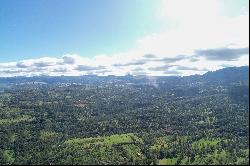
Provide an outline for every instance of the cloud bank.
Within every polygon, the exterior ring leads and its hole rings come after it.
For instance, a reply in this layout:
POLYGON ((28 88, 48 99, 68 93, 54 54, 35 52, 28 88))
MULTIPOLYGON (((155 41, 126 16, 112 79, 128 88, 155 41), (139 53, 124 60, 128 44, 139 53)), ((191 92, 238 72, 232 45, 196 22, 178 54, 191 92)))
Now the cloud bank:
POLYGON ((78 55, 65 55, 60 58, 52 58, 48 57, 36 59, 22 60, 24 61, 5 63, 0 63, 0 76, 31 76, 44 75, 59 76, 63 75, 68 76, 72 75, 77 76, 92 74, 101 76, 112 75, 125 75, 129 73, 133 75, 149 75, 153 76, 174 75, 181 75, 202 74, 207 71, 225 67, 226 66, 238 66, 247 65, 247 61, 244 61, 248 58, 249 48, 213 48, 215 49, 196 50, 194 55, 177 55, 174 57, 165 57, 161 55, 157 56, 155 55, 145 59, 145 55, 135 58, 127 59, 126 64, 121 60, 119 64, 115 61, 108 61, 113 58, 108 56, 104 66, 103 57, 99 61, 98 57, 86 59, 78 55))

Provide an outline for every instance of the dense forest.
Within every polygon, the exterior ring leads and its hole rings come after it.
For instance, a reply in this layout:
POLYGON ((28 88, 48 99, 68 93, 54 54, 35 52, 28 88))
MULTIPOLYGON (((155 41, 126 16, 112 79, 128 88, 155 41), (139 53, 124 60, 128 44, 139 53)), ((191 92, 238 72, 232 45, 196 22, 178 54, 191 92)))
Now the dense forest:
POLYGON ((133 76, 129 75, 121 77, 115 76, 100 77, 96 76, 66 77, 48 77, 50 76, 0 78, 0 164, 26 164, 30 165, 39 164, 51 165, 56 164, 130 164, 164 165, 185 164, 240 164, 249 165, 249 66, 227 68, 201 75, 196 75, 184 77, 161 77, 133 76))

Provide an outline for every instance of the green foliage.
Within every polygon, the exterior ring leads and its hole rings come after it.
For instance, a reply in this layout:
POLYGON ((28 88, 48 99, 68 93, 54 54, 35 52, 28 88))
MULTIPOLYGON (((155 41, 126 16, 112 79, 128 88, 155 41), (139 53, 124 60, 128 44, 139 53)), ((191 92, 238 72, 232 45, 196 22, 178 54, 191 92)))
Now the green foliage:
POLYGON ((193 142, 192 146, 193 148, 197 148, 200 149, 205 148, 209 146, 216 146, 220 141, 220 139, 216 139, 208 140, 203 138, 197 141, 193 142))
POLYGON ((31 165, 56 165, 60 164, 67 165, 84 165, 93 164, 106 165, 111 164, 146 165, 155 164, 171 165, 175 164, 182 165, 211 165, 225 165, 230 164, 249 165, 249 105, 246 101, 249 97, 247 90, 249 89, 248 80, 240 79, 241 73, 236 79, 232 76, 222 80, 214 77, 212 73, 208 73, 205 78, 198 76, 178 78, 167 78, 163 77, 155 78, 154 84, 146 78, 101 77, 60 78, 66 79, 66 83, 58 78, 54 78, 56 83, 52 81, 48 84, 36 84, 25 82, 26 79, 44 79, 42 78, 23 78, 22 83, 6 84, 0 94, 0 165, 10 164, 31 165))
POLYGON ((175 158, 171 159, 163 159, 159 160, 158 165, 176 165, 177 161, 177 159, 175 158))
POLYGON ((14 156, 13 152, 10 150, 4 150, 2 156, 3 163, 9 165, 13 163, 15 159, 14 156))
POLYGON ((66 144, 94 144, 109 145, 120 144, 131 143, 135 142, 142 143, 142 140, 136 136, 132 133, 130 133, 128 134, 114 135, 101 137, 95 138, 88 138, 82 139, 78 138, 72 139, 65 141, 66 144))
POLYGON ((41 131, 40 134, 40 139, 44 141, 50 141, 56 139, 61 135, 56 132, 52 131, 41 131))
POLYGON ((8 124, 17 123, 24 121, 31 121, 35 119, 33 118, 32 117, 27 115, 23 115, 23 116, 15 118, 16 119, 0 119, 0 125, 8 124))

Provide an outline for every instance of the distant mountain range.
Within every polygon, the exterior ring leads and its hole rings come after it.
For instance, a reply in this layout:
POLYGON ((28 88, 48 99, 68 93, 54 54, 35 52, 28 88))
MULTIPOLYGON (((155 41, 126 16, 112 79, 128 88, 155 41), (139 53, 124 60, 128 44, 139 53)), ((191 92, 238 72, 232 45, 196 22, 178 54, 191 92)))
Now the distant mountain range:
POLYGON ((194 84, 203 82, 216 84, 217 83, 228 83, 240 81, 244 81, 245 83, 249 83, 249 66, 244 66, 240 67, 231 67, 225 68, 215 71, 210 71, 202 75, 196 75, 180 77, 181 76, 157 76, 153 77, 149 76, 134 76, 130 75, 122 76, 97 76, 93 75, 79 76, 45 76, 23 77, 0 77, 0 84, 18 84, 23 83, 46 84, 53 84, 68 83, 73 84, 71 83, 82 84, 91 84, 108 83, 106 82, 113 83, 129 83, 140 84, 155 83, 174 84, 172 85, 181 84, 185 84, 190 83, 194 84))

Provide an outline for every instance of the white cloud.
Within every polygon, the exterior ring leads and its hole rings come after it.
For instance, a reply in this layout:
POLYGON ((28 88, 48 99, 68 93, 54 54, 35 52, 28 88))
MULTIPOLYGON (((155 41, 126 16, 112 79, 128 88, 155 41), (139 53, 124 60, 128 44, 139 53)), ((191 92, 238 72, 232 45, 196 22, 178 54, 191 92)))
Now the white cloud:
POLYGON ((241 47, 248 46, 249 38, 248 39, 249 30, 249 14, 247 13, 240 15, 236 17, 227 17, 220 15, 219 8, 219 1, 213 0, 163 0, 163 3, 161 11, 165 12, 165 21, 173 22, 172 19, 178 24, 173 28, 167 29, 166 31, 150 35, 138 40, 139 49, 148 52, 152 52, 157 54, 161 54, 169 56, 179 54, 188 53, 192 53, 193 49, 205 48, 209 48, 224 47, 228 45, 233 43, 233 44, 241 47))
POLYGON ((165 23, 170 25, 163 31, 145 36, 137 40, 135 48, 128 51, 119 53, 112 55, 98 55, 92 58, 84 58, 79 55, 73 54, 69 54, 65 55, 60 58, 52 58, 48 57, 37 59, 24 60, 20 62, 0 63, 0 76, 27 75, 37 75, 41 74, 58 75, 81 75, 91 73, 101 75, 124 75, 128 73, 135 73, 135 69, 142 68, 142 71, 136 71, 136 73, 146 73, 150 75, 172 75, 180 72, 180 75, 203 74, 205 69, 212 70, 220 69, 223 65, 234 66, 239 66, 248 65, 249 59, 249 55, 238 56, 239 58, 234 61, 210 61, 202 57, 194 57, 197 59, 192 61, 197 50, 215 49, 222 48, 229 48, 233 49, 249 47, 249 11, 244 11, 233 17, 221 13, 222 9, 226 4, 221 3, 224 1, 214 0, 162 0, 162 4, 159 6, 158 15, 165 23), (164 71, 153 71, 148 69, 159 67, 166 65, 172 65, 176 67, 169 68, 168 72, 164 71), (164 61, 160 59, 176 58, 181 55, 185 55, 185 57, 175 61, 164 61), (199 70, 178 70, 177 66, 186 66, 193 69, 197 68, 199 70), (75 70, 80 64, 89 70, 83 71, 75 70), (152 58, 147 58, 143 55, 153 54, 152 58), (138 62, 146 61, 146 63, 138 63, 138 62), (97 70, 101 66, 105 68, 97 70), (113 64, 122 64, 116 66, 113 64))

